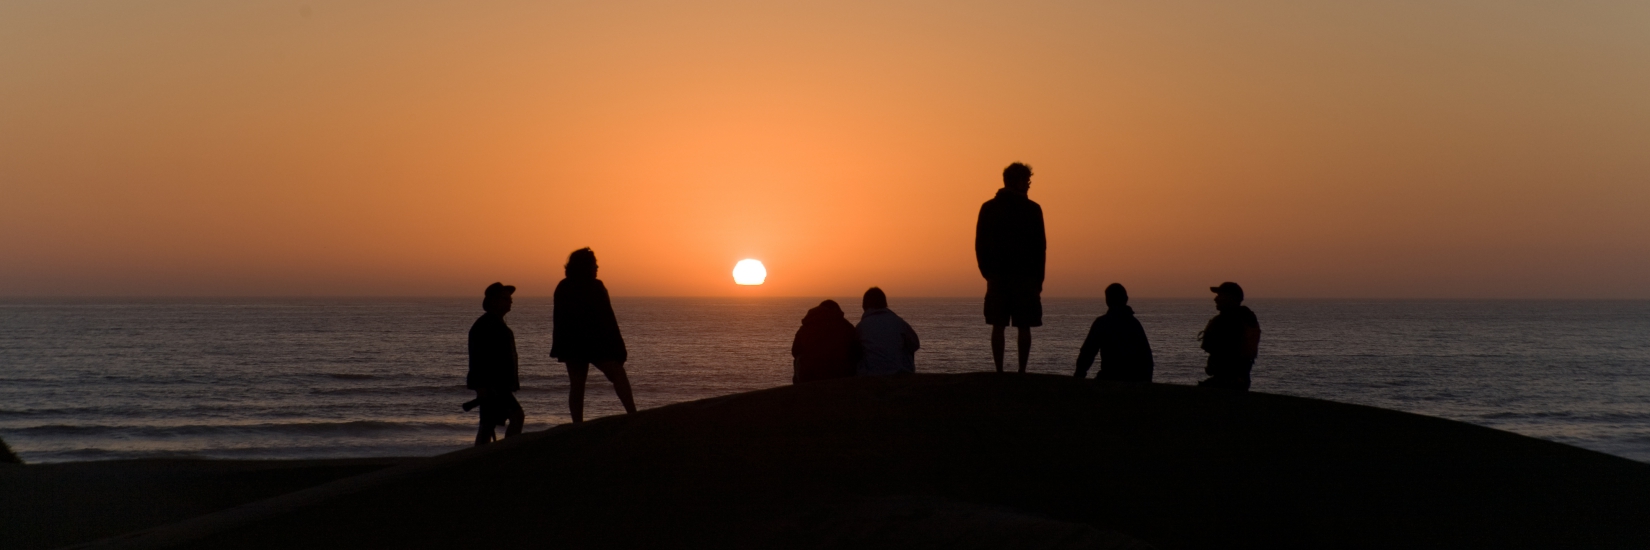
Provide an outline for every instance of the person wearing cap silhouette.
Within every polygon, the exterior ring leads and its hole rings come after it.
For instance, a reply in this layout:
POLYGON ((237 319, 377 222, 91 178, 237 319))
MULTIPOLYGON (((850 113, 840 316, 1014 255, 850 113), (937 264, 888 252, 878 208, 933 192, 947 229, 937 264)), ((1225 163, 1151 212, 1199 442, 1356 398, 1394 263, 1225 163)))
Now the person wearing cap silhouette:
POLYGON ((1251 382, 1250 373, 1257 355, 1261 331, 1256 315, 1246 306, 1241 305, 1244 295, 1242 288, 1234 282, 1225 282, 1218 286, 1209 288, 1216 294, 1215 301, 1219 314, 1210 320, 1204 331, 1199 334, 1202 349, 1210 354, 1205 372, 1211 377, 1200 382, 1198 386, 1248 391, 1251 382))
POLYGON ((1017 328, 1018 372, 1025 374, 1032 340, 1031 329, 1042 325, 1042 309, 1040 298, 1045 275, 1046 237, 1043 214, 1040 205, 1028 198, 1032 170, 1029 166, 1016 162, 1005 168, 1002 174, 1003 186, 992 199, 983 204, 977 218, 975 251, 979 270, 987 284, 983 310, 987 324, 992 325, 991 342, 994 364, 998 373, 1004 371, 1005 329, 1011 325, 1017 328))
POLYGON ((480 424, 475 442, 478 447, 496 439, 496 426, 507 423, 505 438, 521 433, 525 413, 512 393, 519 390, 518 359, 513 332, 504 322, 504 316, 511 310, 514 287, 496 282, 485 288, 483 304, 484 314, 474 322, 468 334, 469 369, 465 386, 477 393, 476 403, 480 409, 480 424))

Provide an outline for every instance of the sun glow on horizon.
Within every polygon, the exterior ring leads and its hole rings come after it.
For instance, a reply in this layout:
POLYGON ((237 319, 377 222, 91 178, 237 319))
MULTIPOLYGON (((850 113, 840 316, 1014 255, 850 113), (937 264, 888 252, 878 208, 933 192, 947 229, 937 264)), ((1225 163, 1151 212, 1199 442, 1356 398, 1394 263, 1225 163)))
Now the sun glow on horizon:
POLYGON ((738 262, 733 270, 733 276, 736 284, 750 286, 761 285, 764 283, 767 273, 765 267, 759 260, 751 259, 746 259, 738 262))

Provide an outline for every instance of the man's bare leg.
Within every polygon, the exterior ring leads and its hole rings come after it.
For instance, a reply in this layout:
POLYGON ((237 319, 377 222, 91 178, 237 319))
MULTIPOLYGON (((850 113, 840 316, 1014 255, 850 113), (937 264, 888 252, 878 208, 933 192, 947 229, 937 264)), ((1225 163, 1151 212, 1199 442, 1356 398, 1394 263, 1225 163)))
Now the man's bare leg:
MULTIPOLYGON (((1031 327, 1018 327, 1018 361, 1019 373, 1024 374, 1026 371, 1032 340, 1031 327)), ((997 357, 1001 357, 1000 350, 997 357)), ((1001 336, 999 336, 999 343, 1001 340, 1001 336)))
POLYGON ((1005 347, 1005 326, 1001 325, 993 325, 991 336, 991 345, 994 363, 997 373, 1005 372, 1003 367, 1005 347))

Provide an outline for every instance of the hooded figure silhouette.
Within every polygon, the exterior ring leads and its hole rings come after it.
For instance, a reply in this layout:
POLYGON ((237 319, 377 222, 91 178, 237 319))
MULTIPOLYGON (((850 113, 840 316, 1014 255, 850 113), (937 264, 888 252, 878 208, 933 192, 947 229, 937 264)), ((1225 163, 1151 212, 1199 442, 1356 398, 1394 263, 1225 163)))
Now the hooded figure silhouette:
POLYGON ((794 339, 791 352, 794 359, 793 383, 798 383, 855 376, 858 362, 862 353, 855 326, 845 318, 845 314, 836 301, 827 299, 808 311, 794 339))

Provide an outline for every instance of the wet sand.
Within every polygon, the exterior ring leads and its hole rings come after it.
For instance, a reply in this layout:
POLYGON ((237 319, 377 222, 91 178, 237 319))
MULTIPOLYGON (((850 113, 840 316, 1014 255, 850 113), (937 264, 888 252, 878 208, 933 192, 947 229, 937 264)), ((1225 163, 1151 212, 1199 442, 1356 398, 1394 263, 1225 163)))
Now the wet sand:
MULTIPOLYGON (((1447 420, 1309 399, 1174 386, 1078 382, 1066 377, 986 373, 830 381, 702 400, 533 433, 491 446, 412 462, 88 546, 129 548, 461 547, 1008 548, 1344 548, 1650 548, 1650 464, 1447 420)), ((589 399, 612 399, 611 394, 593 388, 589 399)))

